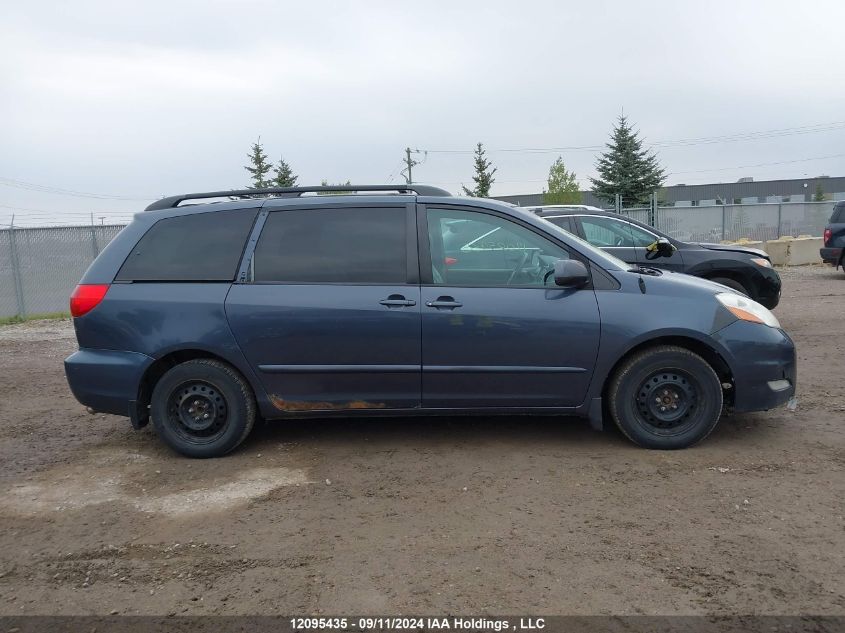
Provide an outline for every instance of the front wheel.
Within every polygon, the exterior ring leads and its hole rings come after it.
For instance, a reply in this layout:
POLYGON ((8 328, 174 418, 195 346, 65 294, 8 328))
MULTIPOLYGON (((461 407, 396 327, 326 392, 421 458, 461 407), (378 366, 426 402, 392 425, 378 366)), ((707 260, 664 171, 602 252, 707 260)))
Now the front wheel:
POLYGON ((671 450, 689 447, 707 437, 716 425, 721 415, 723 398, 720 380, 712 368, 703 358, 684 348, 673 346, 658 346, 639 352, 626 361, 615 373, 608 388, 608 403, 611 416, 624 435, 637 444, 646 448, 671 450))
POLYGON ((709 280, 721 284, 748 296, 751 297, 749 290, 741 283, 731 278, 716 277, 709 280))
POLYGON ((163 441, 179 453, 191 457, 202 458, 222 456, 237 447, 248 435, 255 421, 256 407, 254 396, 247 382, 234 368, 222 362, 211 359, 196 359, 179 364, 167 371, 156 384, 151 397, 151 415, 157 433, 163 441))

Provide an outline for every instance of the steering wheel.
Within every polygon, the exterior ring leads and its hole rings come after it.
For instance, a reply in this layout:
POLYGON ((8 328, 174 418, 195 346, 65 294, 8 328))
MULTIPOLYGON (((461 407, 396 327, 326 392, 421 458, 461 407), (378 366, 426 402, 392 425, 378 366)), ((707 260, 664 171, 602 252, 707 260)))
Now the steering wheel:
POLYGON ((533 251, 525 250, 522 256, 516 265, 511 272, 505 284, 509 286, 516 276, 518 272, 522 270, 528 262, 531 257, 532 257, 533 251))

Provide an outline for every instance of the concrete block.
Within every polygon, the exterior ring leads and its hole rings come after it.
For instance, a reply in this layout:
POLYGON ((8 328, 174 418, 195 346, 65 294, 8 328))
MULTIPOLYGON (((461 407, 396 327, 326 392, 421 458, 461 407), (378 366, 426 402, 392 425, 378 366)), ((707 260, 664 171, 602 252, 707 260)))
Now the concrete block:
POLYGON ((778 266, 782 266, 787 265, 788 255, 789 241, 782 239, 765 242, 764 250, 768 253, 773 265, 778 266))
POLYGON ((822 263, 820 256, 820 250, 823 245, 823 238, 817 237, 800 237, 789 242, 787 263, 790 265, 804 265, 822 263))
POLYGON ((787 236, 766 242, 764 248, 769 255, 773 264, 777 266, 792 265, 804 265, 821 263, 819 251, 823 244, 823 239, 818 237, 804 237, 794 238, 787 236))

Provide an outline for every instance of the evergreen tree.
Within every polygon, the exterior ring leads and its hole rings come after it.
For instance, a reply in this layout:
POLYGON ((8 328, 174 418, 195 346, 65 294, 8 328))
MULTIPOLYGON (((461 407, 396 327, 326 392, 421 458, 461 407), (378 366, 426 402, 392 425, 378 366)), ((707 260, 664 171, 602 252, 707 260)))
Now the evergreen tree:
POLYGON ((823 188, 821 183, 817 181, 814 195, 812 199, 815 202, 822 202, 826 200, 826 195, 823 188))
MULTIPOLYGON (((335 185, 333 182, 332 184, 328 183, 327 179, 323 179, 320 186, 351 186, 351 181, 348 180, 344 183, 338 183, 335 185)), ((318 192, 317 196, 318 195, 350 195, 352 192, 334 191, 330 191, 328 192, 318 192)))
POLYGON ((580 192, 576 174, 567 170, 561 157, 559 156, 550 168, 547 182, 548 186, 548 190, 544 193, 544 204, 580 204, 582 197, 580 192))
POLYGON ((475 174, 473 178, 475 186, 472 190, 462 185, 463 190, 465 195, 473 197, 489 197, 491 185, 495 182, 494 175, 498 169, 492 168, 492 163, 486 157, 482 143, 479 142, 475 151, 475 161, 474 159, 475 174))
POLYGON ((243 167, 251 176, 251 183, 246 187, 252 189, 272 186, 272 182, 268 177, 273 167, 262 147, 260 137, 252 146, 250 154, 248 154, 249 164, 243 167))
POLYGON ((616 194, 621 194, 624 204, 644 204, 648 202, 650 194, 660 188, 665 181, 666 176, 655 155, 642 147, 642 141, 636 131, 629 125, 625 116, 621 114, 611 134, 611 141, 606 144, 607 150, 597 161, 598 178, 590 178, 596 196, 610 203, 614 202, 616 194))
POLYGON ((274 175, 270 182, 271 182, 271 186, 280 187, 292 187, 296 186, 298 178, 293 172, 289 164, 280 157, 278 165, 274 169, 274 175))

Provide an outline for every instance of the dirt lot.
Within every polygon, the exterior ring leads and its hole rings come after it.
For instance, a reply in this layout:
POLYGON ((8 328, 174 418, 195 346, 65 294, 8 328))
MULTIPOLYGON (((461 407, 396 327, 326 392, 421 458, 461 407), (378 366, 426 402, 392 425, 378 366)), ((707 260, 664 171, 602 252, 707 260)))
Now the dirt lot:
POLYGON ((696 613, 845 614, 845 385, 845 275, 826 267, 784 270, 785 297, 776 312, 799 349, 799 408, 725 418, 705 444, 682 452, 652 452, 632 447, 616 433, 595 433, 584 422, 546 418, 383 420, 279 423, 261 426, 237 453, 219 460, 191 461, 163 449, 150 428, 134 433, 125 418, 85 414, 66 388, 61 360, 76 347, 69 322, 34 322, 0 329, 0 614, 139 614, 375 613, 692 614, 696 613))

